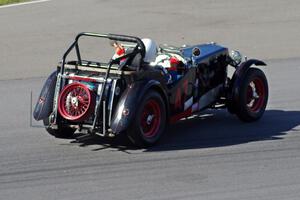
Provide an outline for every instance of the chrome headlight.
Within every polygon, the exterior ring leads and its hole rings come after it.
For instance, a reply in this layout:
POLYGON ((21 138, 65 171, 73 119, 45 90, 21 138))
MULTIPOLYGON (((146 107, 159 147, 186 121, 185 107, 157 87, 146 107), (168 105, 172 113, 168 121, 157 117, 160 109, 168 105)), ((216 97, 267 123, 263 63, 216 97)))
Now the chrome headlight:
POLYGON ((242 54, 238 51, 232 50, 229 55, 232 60, 234 65, 239 65, 241 63, 242 59, 242 54))

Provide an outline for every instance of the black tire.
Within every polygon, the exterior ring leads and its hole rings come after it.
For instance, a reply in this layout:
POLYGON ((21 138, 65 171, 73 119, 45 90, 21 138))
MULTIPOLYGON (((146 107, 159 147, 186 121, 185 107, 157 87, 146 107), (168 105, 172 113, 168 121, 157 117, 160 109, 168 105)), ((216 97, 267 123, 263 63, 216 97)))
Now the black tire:
POLYGON ((49 117, 48 117, 44 119, 43 118, 43 122, 46 130, 49 134, 58 138, 70 138, 74 135, 75 129, 68 127, 64 127, 60 125, 58 125, 58 129, 53 129, 48 125, 50 125, 49 121, 49 117))
POLYGON ((134 119, 127 132, 127 135, 130 141, 135 145, 139 147, 148 147, 152 146, 159 141, 164 131, 166 124, 166 109, 165 104, 161 96, 158 92, 151 90, 145 95, 138 108, 134 119))
POLYGON ((239 119, 245 122, 250 122, 258 120, 261 118, 265 111, 268 99, 268 85, 266 77, 264 73, 260 69, 256 68, 250 68, 247 72, 244 78, 243 82, 238 89, 238 98, 237 102, 233 102, 236 106, 235 114, 237 115, 239 119))

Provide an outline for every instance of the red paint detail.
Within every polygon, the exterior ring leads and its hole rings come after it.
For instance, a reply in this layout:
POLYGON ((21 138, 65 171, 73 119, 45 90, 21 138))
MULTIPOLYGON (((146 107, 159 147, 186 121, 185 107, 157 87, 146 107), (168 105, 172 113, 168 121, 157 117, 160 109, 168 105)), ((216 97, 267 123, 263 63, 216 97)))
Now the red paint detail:
POLYGON ((140 124, 141 129, 144 136, 144 137, 149 138, 155 137, 158 132, 160 126, 161 120, 161 112, 160 107, 157 101, 150 99, 145 105, 143 110, 142 112, 140 124), (152 118, 149 124, 148 120, 148 117, 152 117, 152 118))
MULTIPOLYGON (((183 83, 183 87, 185 96, 187 96, 188 92, 188 80, 185 80, 183 83)), ((184 98, 185 100, 185 97, 184 98)))
POLYGON ((178 88, 176 92, 175 105, 175 110, 179 109, 179 111, 182 107, 182 103, 181 98, 182 97, 181 92, 181 88, 178 88))
POLYGON ((172 65, 169 69, 168 67, 168 71, 177 71, 177 68, 173 66, 172 65))
POLYGON ((97 80, 92 78, 86 77, 73 76, 69 76, 69 79, 72 80, 80 81, 91 82, 97 82, 97 80))
POLYGON ((76 82, 68 85, 63 89, 59 96, 58 101, 58 110, 61 116, 66 119, 71 121, 78 122, 86 120, 86 119, 90 116, 91 112, 95 105, 95 100, 94 96, 91 92, 86 85, 79 83, 76 82), (77 102, 77 103, 72 102, 71 98, 75 98, 77 102))
POLYGON ((191 116, 192 114, 192 109, 190 106, 190 108, 181 113, 174 115, 170 117, 170 122, 171 124, 175 123, 181 119, 187 117, 191 116))

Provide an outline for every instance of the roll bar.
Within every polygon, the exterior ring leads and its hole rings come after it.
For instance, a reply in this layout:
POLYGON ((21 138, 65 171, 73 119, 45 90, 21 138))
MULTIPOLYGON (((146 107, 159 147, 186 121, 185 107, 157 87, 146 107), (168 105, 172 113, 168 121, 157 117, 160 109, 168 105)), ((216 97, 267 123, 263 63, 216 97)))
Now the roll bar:
POLYGON ((62 60, 61 71, 61 75, 64 71, 64 68, 66 60, 66 59, 69 54, 73 49, 75 47, 77 58, 80 65, 82 62, 79 47, 78 42, 81 37, 85 36, 94 37, 107 38, 107 39, 125 42, 137 43, 138 49, 142 56, 143 58, 145 55, 145 47, 141 39, 137 37, 124 35, 112 34, 106 34, 87 32, 82 32, 77 35, 74 42, 73 42, 64 54, 62 60))
MULTIPOLYGON (((110 73, 110 70, 113 64, 121 59, 132 55, 129 54, 140 53, 144 58, 145 54, 145 47, 143 43, 140 39, 136 37, 123 35, 109 34, 103 34, 86 32, 82 32, 77 35, 74 42, 73 42, 64 54, 62 59, 62 63, 60 71, 61 74, 65 73, 64 72, 65 65, 66 59, 69 54, 74 47, 75 47, 78 60, 79 64, 83 63, 82 62, 78 43, 80 37, 87 36, 94 37, 107 38, 111 40, 121 41, 126 42, 136 43, 137 45, 135 48, 134 52, 116 59, 115 60, 111 59, 106 70, 105 74, 102 88, 106 88, 106 83, 110 73)), ((96 105, 96 115, 94 121, 93 120, 92 130, 94 130, 97 125, 99 112, 100 112, 101 103, 103 103, 103 97, 104 89, 102 89, 98 103, 96 105)), ((61 89, 61 83, 63 78, 61 75, 58 80, 57 79, 58 83, 55 91, 58 95, 61 89)), ((57 94, 56 101, 57 102, 58 100, 58 96, 57 94)), ((57 113, 55 113, 55 118, 56 116, 57 118, 57 113)))

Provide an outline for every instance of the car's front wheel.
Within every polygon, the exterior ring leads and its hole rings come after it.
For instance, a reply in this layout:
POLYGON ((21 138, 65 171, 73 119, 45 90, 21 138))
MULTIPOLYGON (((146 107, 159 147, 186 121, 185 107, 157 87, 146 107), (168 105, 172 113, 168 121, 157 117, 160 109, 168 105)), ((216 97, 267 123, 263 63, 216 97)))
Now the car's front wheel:
POLYGON ((247 73, 240 87, 238 88, 239 92, 238 101, 233 103, 236 104, 236 116, 243 121, 248 122, 255 121, 261 118, 265 110, 267 104, 268 98, 268 85, 267 80, 264 73, 260 69, 254 68, 250 68, 247 73))
POLYGON ((158 92, 154 91, 149 91, 145 96, 142 101, 138 106, 137 112, 133 121, 127 132, 128 138, 136 145, 140 147, 148 147, 153 145, 158 142, 162 135, 164 131, 166 124, 166 111, 165 104, 161 96, 158 92))

